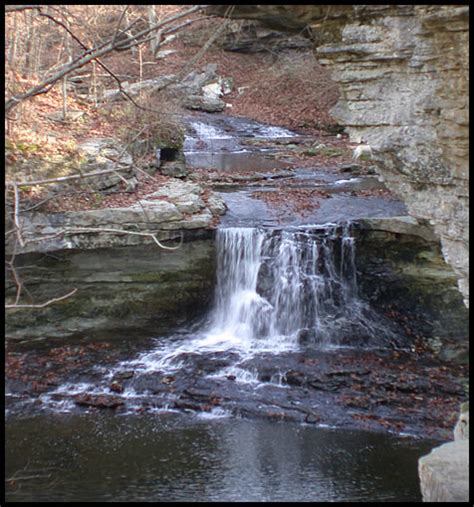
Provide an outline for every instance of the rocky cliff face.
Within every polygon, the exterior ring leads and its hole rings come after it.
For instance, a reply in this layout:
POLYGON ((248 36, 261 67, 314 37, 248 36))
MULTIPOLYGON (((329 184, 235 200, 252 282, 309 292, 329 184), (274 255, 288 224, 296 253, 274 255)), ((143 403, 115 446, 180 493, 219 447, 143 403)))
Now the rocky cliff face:
MULTIPOLYGON (((469 8, 465 6, 409 5, 261 5, 257 6, 235 6, 232 16, 258 20, 272 27, 292 31, 306 31, 312 39, 319 62, 331 69, 333 78, 341 87, 341 98, 333 111, 334 117, 346 127, 352 141, 363 141, 371 146, 378 169, 388 187, 404 200, 412 216, 428 220, 441 240, 444 258, 454 269, 466 306, 469 299, 468 236, 468 65, 469 8)), ((212 6, 213 12, 222 14, 227 6, 212 6)))

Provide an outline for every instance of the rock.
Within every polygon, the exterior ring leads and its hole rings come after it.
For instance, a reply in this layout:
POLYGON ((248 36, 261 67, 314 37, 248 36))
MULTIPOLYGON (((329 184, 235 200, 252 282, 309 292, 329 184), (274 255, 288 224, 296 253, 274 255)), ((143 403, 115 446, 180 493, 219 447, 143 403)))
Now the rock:
POLYGON ((49 119, 56 122, 67 122, 71 121, 73 122, 77 121, 85 116, 85 112, 77 110, 71 110, 67 111, 66 118, 63 117, 63 110, 50 113, 47 117, 49 119))
POLYGON ((220 216, 225 214, 227 209, 227 207, 223 199, 218 195, 213 193, 208 197, 207 202, 209 209, 214 216, 220 216))
POLYGON ((418 467, 420 479, 420 486, 424 502, 469 502, 469 440, 458 440, 440 446, 432 450, 431 453, 419 459, 419 463, 418 467))
POLYGON ((304 419, 306 423, 311 424, 317 424, 321 419, 318 415, 312 414, 308 414, 304 419))
POLYGON ((208 13, 239 19, 257 20, 269 28, 294 32, 310 30, 318 62, 327 67, 341 88, 340 100, 332 111, 332 116, 341 124, 354 142, 364 141, 372 147, 378 174, 382 175, 387 186, 406 203, 410 215, 430 222, 441 241, 443 255, 458 276, 458 287, 463 295, 465 306, 469 305, 469 92, 469 5, 348 5, 331 6, 330 13, 325 5, 237 5, 230 15, 222 5, 208 6, 208 13))
POLYGON ((166 184, 159 190, 146 197, 151 203, 155 198, 165 197, 174 203, 174 204, 181 213, 194 213, 200 211, 206 206, 200 195, 203 189, 198 184, 187 182, 182 182, 175 180, 166 184))
POLYGON ((183 106, 191 110, 198 110, 211 113, 218 112, 222 112, 226 107, 225 102, 218 98, 210 97, 205 97, 198 95, 191 95, 184 98, 183 102, 183 106))
POLYGON ((232 51, 250 53, 266 51, 278 52, 284 49, 305 49, 311 47, 311 41, 307 38, 301 35, 289 36, 285 32, 268 29, 257 22, 244 20, 230 24, 223 43, 223 48, 227 51, 232 51))
POLYGON ((462 296, 456 288, 456 274, 443 258, 439 241, 427 224, 412 217, 400 217, 363 219, 354 224, 353 234, 356 239, 356 263, 358 275, 358 291, 382 314, 389 315, 391 319, 399 328, 399 334, 410 333, 412 343, 417 335, 424 345, 438 356, 440 360, 447 359, 461 364, 467 359, 468 339, 468 309, 462 304, 462 296), (408 320, 403 321, 402 316, 408 320), (380 283, 383 278, 384 284, 380 283))
POLYGON ((88 406, 100 408, 116 408, 124 404, 123 400, 117 397, 105 395, 77 394, 79 395, 74 396, 74 402, 78 405, 88 406))
POLYGON ((185 178, 189 173, 189 172, 186 166, 184 155, 181 154, 176 160, 166 161, 162 161, 159 168, 159 172, 164 175, 169 176, 176 178, 185 178))
POLYGON ((398 216, 400 217, 380 218, 369 218, 358 221, 358 225, 363 229, 384 231, 399 234, 415 236, 420 238, 428 242, 438 242, 438 240, 431 228, 424 223, 419 221, 415 218, 410 216, 398 216))
POLYGON ((98 190, 102 190, 109 189, 122 181, 122 178, 128 179, 135 178, 132 169, 133 163, 133 159, 126 149, 113 139, 109 138, 92 138, 78 145, 78 150, 84 159, 80 169, 84 173, 116 169, 120 176, 112 172, 106 174, 88 178, 88 182, 98 190))
POLYGON ((111 391, 119 393, 121 393, 124 391, 124 387, 120 384, 117 382, 113 382, 109 387, 111 391))
POLYGON ((176 53, 177 51, 178 50, 168 49, 164 49, 159 51, 155 54, 155 58, 158 59, 163 59, 172 54, 176 53))
MULTIPOLYGON (((175 75, 166 75, 160 77, 141 81, 141 82, 130 84, 127 82, 122 82, 122 87, 127 94, 133 97, 138 95, 143 91, 151 92, 160 90, 177 79, 175 75)), ((113 101, 122 100, 126 99, 119 89, 104 90, 101 100, 108 101, 113 101)))
MULTIPOLYGON (((145 244, 155 244, 151 236, 135 234, 138 233, 155 234, 158 240, 164 241, 178 236, 172 231, 207 229, 214 226, 213 218, 225 213, 226 208, 222 198, 211 191, 207 197, 208 205, 202 198, 203 188, 194 183, 173 179, 159 190, 146 196, 142 199, 127 207, 51 213, 25 212, 22 216, 22 229, 25 239, 35 239, 34 243, 29 241, 24 247, 17 247, 16 253, 45 252, 62 249, 82 248, 87 249, 145 244), (120 233, 124 230, 132 234, 120 233)), ((11 253, 14 246, 12 242, 7 242, 6 251, 11 253)))
MULTIPOLYGON (((12 339, 25 339, 39 337, 67 337, 77 333, 101 336, 106 332, 123 336, 131 330, 135 330, 128 338, 138 336, 137 329, 150 336, 165 328, 204 313, 212 295, 215 273, 215 258, 214 243, 209 232, 207 236, 185 232, 185 240, 177 250, 169 251, 161 249, 155 244, 110 248, 111 239, 103 241, 106 248, 78 249, 56 251, 53 257, 39 254, 18 255, 16 260, 22 271, 22 278, 34 301, 42 302, 61 295, 74 288, 78 289, 74 296, 44 308, 24 309, 19 312, 7 312, 5 335, 12 339)), ((137 375, 132 369, 120 372, 116 372, 110 382, 126 386, 137 375)), ((91 245, 100 244, 100 238, 95 238, 91 245)))
POLYGON ((467 402, 461 405, 461 409, 459 418, 454 430, 454 440, 469 440, 469 403, 467 402))
POLYGON ((218 79, 217 72, 217 64, 210 63, 200 72, 198 71, 193 71, 184 78, 178 88, 184 89, 186 94, 197 94, 201 93, 201 89, 206 85, 218 79))

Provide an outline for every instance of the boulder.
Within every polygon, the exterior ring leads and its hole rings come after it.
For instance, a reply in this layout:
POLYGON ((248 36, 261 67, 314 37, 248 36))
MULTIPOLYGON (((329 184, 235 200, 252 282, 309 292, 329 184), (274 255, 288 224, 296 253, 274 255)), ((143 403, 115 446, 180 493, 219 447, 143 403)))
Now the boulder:
POLYGON ((211 113, 218 112, 222 112, 226 107, 226 103, 217 97, 196 95, 191 95, 184 98, 183 102, 183 106, 191 110, 198 110, 211 113))
POLYGON ((181 83, 175 87, 182 90, 187 94, 199 94, 204 86, 218 79, 217 70, 217 64, 210 63, 200 71, 195 70, 188 74, 181 82, 181 83))
POLYGON ((92 138, 78 145, 78 150, 83 159, 81 166, 81 173, 87 173, 97 171, 102 171, 115 169, 118 173, 112 172, 88 178, 87 182, 98 190, 104 190, 109 189, 121 182, 125 178, 132 184, 136 184, 136 180, 132 168, 133 164, 133 160, 131 156, 125 148, 112 138, 92 138))
MULTIPOLYGON (((122 85, 123 90, 129 95, 133 97, 138 95, 143 91, 151 92, 160 90, 177 79, 175 75, 166 75, 160 77, 141 81, 141 82, 129 84, 128 82, 123 82, 122 85)), ((115 101, 122 100, 125 98, 120 89, 109 89, 103 91, 102 100, 107 101, 115 101)))
POLYGON ((418 467, 420 479, 420 484, 423 501, 428 502, 469 502, 469 440, 458 440, 440 446, 434 449, 427 455, 420 458, 418 467))

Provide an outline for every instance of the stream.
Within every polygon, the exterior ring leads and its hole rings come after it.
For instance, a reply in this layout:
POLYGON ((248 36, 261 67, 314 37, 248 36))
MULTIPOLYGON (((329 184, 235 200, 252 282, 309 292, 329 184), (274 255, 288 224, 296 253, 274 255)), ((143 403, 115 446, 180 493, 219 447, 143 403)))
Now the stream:
POLYGON ((359 218, 395 216, 407 213, 402 202, 377 195, 358 196, 355 190, 381 188, 376 176, 349 176, 333 170, 300 168, 274 155, 280 143, 303 143, 306 137, 284 129, 224 115, 193 115, 185 145, 187 163, 192 168, 235 175, 241 171, 264 175, 264 182, 245 179, 216 187, 229 207, 216 233, 217 269, 213 301, 203 315, 184 325, 165 325, 152 336, 117 334, 92 343, 83 338, 54 349, 43 344, 23 348, 32 369, 53 366, 60 379, 27 392, 19 380, 10 380, 6 387, 6 499, 14 501, 421 501, 416 461, 449 434, 449 424, 440 429, 436 407, 425 405, 436 395, 458 393, 456 384, 440 363, 430 358, 414 358, 410 342, 397 324, 378 312, 361 296, 356 266, 357 247, 352 223, 359 218), (329 196, 303 216, 273 206, 254 193, 279 191, 276 182, 285 180, 285 188, 308 189, 319 188, 329 196), (429 371, 431 382, 422 377, 429 371), (263 144, 244 142, 259 139, 263 144))

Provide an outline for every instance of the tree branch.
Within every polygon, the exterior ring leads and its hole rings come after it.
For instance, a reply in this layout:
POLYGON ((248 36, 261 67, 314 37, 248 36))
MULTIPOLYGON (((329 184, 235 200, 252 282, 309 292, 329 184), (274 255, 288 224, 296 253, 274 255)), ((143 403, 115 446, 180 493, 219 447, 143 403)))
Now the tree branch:
POLYGON ((43 6, 39 5, 11 5, 9 6, 5 6, 5 13, 17 12, 25 10, 35 9, 39 9, 43 6))
POLYGON ((78 289, 76 288, 72 290, 72 291, 65 295, 60 297, 49 300, 44 303, 40 304, 6 304, 5 307, 6 309, 23 308, 43 308, 50 305, 51 304, 65 299, 71 296, 75 293, 76 293, 78 289))
MULTIPOLYGON (((69 64, 65 64, 61 70, 41 83, 32 87, 22 94, 10 97, 5 103, 5 112, 8 112, 18 105, 22 101, 46 92, 65 75, 112 51, 124 43, 120 41, 110 41, 103 46, 90 50, 88 50, 75 60, 69 64)), ((198 5, 177 14, 169 17, 158 23, 154 26, 141 31, 132 38, 136 40, 161 27, 178 19, 193 13, 206 7, 198 5)))

